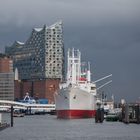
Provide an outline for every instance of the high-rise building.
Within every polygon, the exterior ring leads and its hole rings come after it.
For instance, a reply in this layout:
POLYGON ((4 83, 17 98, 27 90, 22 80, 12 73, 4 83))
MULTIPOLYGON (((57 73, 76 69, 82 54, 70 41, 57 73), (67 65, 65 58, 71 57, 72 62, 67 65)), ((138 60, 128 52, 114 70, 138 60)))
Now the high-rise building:
POLYGON ((0 100, 14 100, 14 78, 13 67, 13 63, 11 59, 5 55, 4 54, 0 54, 0 100))
POLYGON ((58 22, 48 27, 46 25, 42 28, 34 28, 28 40, 24 43, 17 41, 11 46, 5 48, 5 53, 12 57, 13 59, 14 67, 14 71, 17 67, 19 74, 19 78, 23 80, 34 79, 45 79, 47 78, 60 79, 62 80, 64 76, 64 46, 63 39, 62 22, 58 22))
POLYGON ((54 101, 53 96, 54 93, 59 86, 59 82, 64 79, 64 50, 63 33, 62 22, 60 21, 50 26, 46 26, 45 24, 43 28, 34 28, 32 31, 30 36, 25 43, 19 42, 20 41, 15 41, 12 46, 6 46, 5 49, 5 53, 9 55, 13 60, 13 65, 14 71, 18 72, 18 77, 20 81, 15 81, 15 98, 23 98, 23 97, 28 91, 31 96, 35 97, 36 96, 40 98, 48 98, 48 100, 53 101, 54 101))

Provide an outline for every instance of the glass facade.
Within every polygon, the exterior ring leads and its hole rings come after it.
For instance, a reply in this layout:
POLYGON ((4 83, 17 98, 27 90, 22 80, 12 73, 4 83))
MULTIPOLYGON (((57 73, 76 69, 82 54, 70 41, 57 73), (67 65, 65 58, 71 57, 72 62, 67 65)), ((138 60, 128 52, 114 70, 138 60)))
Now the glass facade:
POLYGON ((61 81, 64 77, 64 46, 63 37, 62 22, 60 21, 48 27, 45 24, 43 28, 35 28, 33 29, 31 34, 27 41, 24 43, 17 41, 11 46, 7 46, 5 49, 5 53, 11 56, 13 60, 13 65, 14 69, 18 69, 19 74, 19 78, 22 80, 35 79, 47 79, 45 78, 61 79, 61 81))

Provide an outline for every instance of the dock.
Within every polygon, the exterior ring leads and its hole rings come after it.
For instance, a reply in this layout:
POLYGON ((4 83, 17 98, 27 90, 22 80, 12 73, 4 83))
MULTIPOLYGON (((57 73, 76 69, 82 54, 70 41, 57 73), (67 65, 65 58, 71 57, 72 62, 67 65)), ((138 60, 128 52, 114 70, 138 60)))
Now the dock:
POLYGON ((5 128, 10 127, 10 124, 6 123, 0 123, 0 131, 4 130, 5 128))
POLYGON ((0 112, 0 131, 8 127, 10 127, 10 124, 8 122, 2 121, 2 114, 0 112))
POLYGON ((124 104, 122 107, 122 113, 120 118, 122 118, 120 120, 125 123, 135 123, 140 124, 140 104, 132 103, 128 104, 124 104))

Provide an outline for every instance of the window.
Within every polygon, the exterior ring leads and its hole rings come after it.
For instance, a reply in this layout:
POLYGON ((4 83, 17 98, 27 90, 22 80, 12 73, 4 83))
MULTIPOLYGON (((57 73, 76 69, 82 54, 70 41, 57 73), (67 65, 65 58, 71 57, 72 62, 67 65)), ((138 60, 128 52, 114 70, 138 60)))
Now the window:
POLYGON ((95 87, 91 87, 91 90, 95 90, 97 88, 95 87))

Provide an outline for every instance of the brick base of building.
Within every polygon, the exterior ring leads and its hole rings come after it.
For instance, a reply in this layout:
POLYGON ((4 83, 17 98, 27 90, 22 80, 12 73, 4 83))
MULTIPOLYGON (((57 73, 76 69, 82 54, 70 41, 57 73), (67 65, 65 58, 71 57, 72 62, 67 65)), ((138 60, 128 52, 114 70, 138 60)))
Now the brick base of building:
POLYGON ((29 95, 29 96, 34 97, 32 98, 39 99, 44 98, 48 99, 49 104, 50 103, 54 103, 54 95, 57 90, 58 90, 60 81, 59 79, 44 79, 46 80, 41 80, 27 81, 29 80, 23 81, 19 81, 15 80, 15 90, 14 94, 15 100, 22 99, 23 99, 28 91, 29 95))

